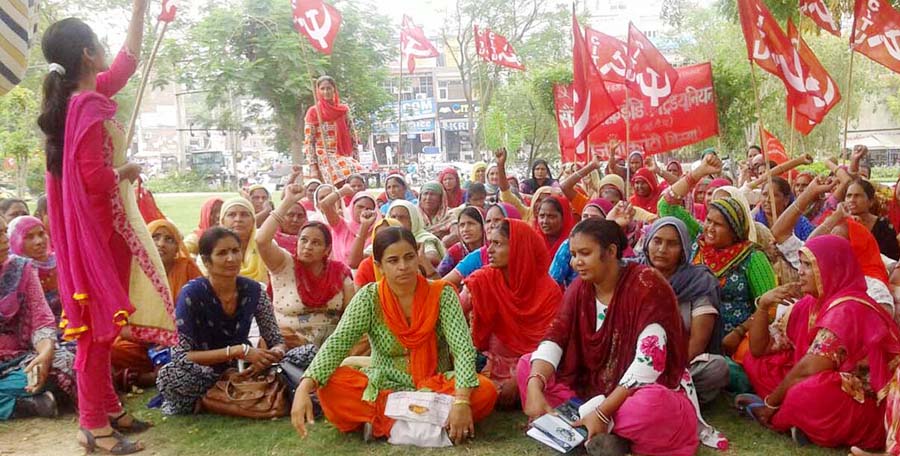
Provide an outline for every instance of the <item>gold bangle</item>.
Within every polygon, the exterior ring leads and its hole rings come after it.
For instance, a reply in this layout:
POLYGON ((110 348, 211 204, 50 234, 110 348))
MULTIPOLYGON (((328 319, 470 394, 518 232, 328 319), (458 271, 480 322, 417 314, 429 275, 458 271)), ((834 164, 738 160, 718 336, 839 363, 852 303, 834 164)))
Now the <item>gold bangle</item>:
POLYGON ((453 402, 452 406, 463 405, 469 406, 471 405, 469 400, 461 399, 455 399, 453 402))

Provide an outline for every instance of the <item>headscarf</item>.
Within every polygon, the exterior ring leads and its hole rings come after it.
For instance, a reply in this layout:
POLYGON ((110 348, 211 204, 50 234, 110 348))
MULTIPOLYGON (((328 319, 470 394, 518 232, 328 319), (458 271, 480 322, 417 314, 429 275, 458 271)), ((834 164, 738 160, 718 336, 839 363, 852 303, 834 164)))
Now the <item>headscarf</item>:
POLYGON ((532 352, 543 338, 547 328, 553 321, 562 298, 562 293, 559 287, 547 273, 550 257, 541 238, 525 222, 506 219, 509 226, 509 259, 505 276, 503 270, 485 266, 468 277, 465 283, 472 297, 472 330, 474 346, 480 351, 488 350, 492 335, 517 356, 532 352))
POLYGON ((551 187, 541 187, 535 190, 531 198, 529 210, 529 215, 528 213, 526 217, 522 217, 524 221, 529 222, 537 219, 537 213, 539 208, 537 203, 542 202, 544 195, 551 195, 553 190, 551 187))
POLYGON ((536 193, 539 188, 552 186, 558 182, 553 178, 551 169, 546 160, 538 159, 532 163, 531 170, 531 177, 522 181, 520 186, 523 193, 529 194, 536 193), (538 165, 542 165, 546 167, 547 171, 547 178, 540 181, 536 179, 534 171, 538 165))
MULTIPOLYGON (((306 191, 307 196, 302 199, 300 203, 308 212, 312 212, 316 211, 314 202, 310 200, 310 196, 308 191, 306 191)), ((323 184, 320 180, 313 178, 305 181, 303 185, 305 191, 311 184, 318 184, 319 187, 323 184)))
POLYGON ((405 200, 394 200, 390 205, 387 212, 390 213, 390 209, 397 207, 403 207, 408 211, 410 218, 411 228, 410 230, 416 239, 417 243, 426 245, 430 245, 436 249, 441 259, 446 254, 446 250, 440 239, 425 229, 424 219, 423 215, 417 206, 410 202, 405 200))
POLYGON ((885 265, 881 258, 881 252, 877 241, 868 228, 848 216, 846 219, 849 235, 849 241, 855 257, 858 261, 864 275, 879 280, 890 288, 890 282, 885 265))
MULTIPOLYGON (((724 185, 715 189, 717 190, 721 190, 729 194, 731 198, 733 198, 739 202, 742 208, 744 213, 748 220, 753 220, 751 210, 744 193, 739 189, 730 185, 724 185)), ((749 232, 747 236, 748 240, 754 243, 758 241, 757 231, 755 223, 750 223, 749 228, 749 232)), ((711 207, 708 205, 712 201, 707 201, 707 207, 711 207)), ((710 185, 710 186, 717 181, 715 180, 710 185)))
MULTIPOLYGON (((709 301, 718 311, 720 307, 719 283, 708 267, 701 265, 694 265, 690 263, 691 253, 691 238, 687 227, 680 219, 669 216, 658 219, 650 226, 649 230, 643 239, 642 251, 638 259, 640 263, 652 267, 649 252, 650 244, 652 239, 660 229, 669 226, 675 228, 679 237, 681 249, 681 259, 674 273, 668 279, 677 297, 679 303, 690 303, 702 297, 707 297, 709 301)), ((709 352, 719 353, 723 329, 722 319, 718 318, 709 343, 709 352)), ((685 319, 684 311, 681 318, 685 319)), ((688 322, 690 317, 690 312, 688 312, 688 322)))
POLYGON ((218 197, 211 197, 201 207, 199 224, 197 228, 193 232, 197 238, 201 237, 205 231, 211 227, 213 220, 211 220, 212 211, 217 204, 222 204, 223 200, 218 197))
POLYGON ((361 225, 359 221, 354 219, 353 214, 355 204, 360 200, 365 198, 371 200, 375 209, 376 218, 379 214, 377 209, 378 205, 374 197, 365 192, 360 192, 354 195, 353 195, 348 204, 344 209, 344 219, 350 232, 355 234, 358 233, 361 225))
MULTIPOLYGON (((334 96, 330 103, 319 95, 318 86, 318 81, 316 85, 316 95, 317 103, 308 109, 305 118, 305 122, 310 125, 319 125, 319 117, 324 122, 334 123, 336 128, 335 145, 338 155, 348 157, 353 156, 353 145, 347 115, 349 111, 349 106, 341 103, 338 91, 336 86, 332 80, 334 87, 334 96)), ((325 135, 323 130, 322 134, 324 139, 325 135)))
POLYGON ((519 211, 515 206, 509 203, 504 202, 500 202, 493 205, 486 207, 485 214, 492 206, 496 206, 499 208, 506 218, 520 220, 522 219, 521 213, 519 211))
POLYGON ((625 196, 625 184, 624 179, 616 174, 611 173, 603 177, 600 181, 598 188, 601 192, 604 187, 608 185, 615 187, 618 191, 620 195, 620 199, 624 200, 625 196))
MULTIPOLYGON (((240 275, 244 276, 259 282, 267 282, 268 278, 268 272, 258 250, 256 239, 256 224, 251 222, 249 238, 241 265, 240 275)), ((241 197, 237 197, 225 201, 221 209, 220 216, 220 225, 223 225, 226 212, 231 208, 235 206, 243 207, 253 214, 253 206, 249 201, 241 197)), ((201 264, 201 270, 206 274, 205 266, 201 264)))
POLYGON ((659 185, 655 174, 647 168, 641 168, 631 176, 631 182, 632 188, 638 180, 646 182, 650 188, 650 192, 648 196, 639 196, 636 191, 630 196, 630 201, 633 206, 641 208, 651 213, 656 214, 658 210, 657 207, 659 199, 659 185))
MULTIPOLYGON (((360 174, 354 173, 347 177, 345 182, 349 186, 350 181, 354 179, 359 179, 366 183, 366 179, 360 174)), ((342 198, 345 205, 350 205, 351 201, 355 194, 349 195, 342 198)), ((377 203, 376 206, 377 208, 377 203)))
POLYGON ((491 169, 499 167, 497 166, 499 165, 491 163, 486 169, 485 174, 485 182, 484 184, 488 197, 496 195, 500 192, 499 185, 491 184, 489 181, 489 176, 491 169))
POLYGON ((644 160, 644 158, 643 154, 639 151, 632 151, 632 152, 628 154, 626 161, 626 166, 630 163, 631 159, 634 155, 639 157, 642 164, 643 164, 644 160))
POLYGON ((593 206, 598 208, 602 213, 604 217, 609 214, 609 212, 615 207, 612 203, 602 198, 597 198, 592 200, 585 205, 585 208, 589 206, 593 206))
POLYGON ((424 218, 426 229, 431 229, 431 228, 448 222, 448 204, 445 192, 441 184, 436 182, 428 182, 422 186, 420 191, 419 206, 421 206, 422 197, 425 192, 433 192, 440 195, 440 204, 434 217, 429 216, 425 213, 424 209, 420 209, 424 218))
POLYGON ((485 171, 485 183, 486 181, 486 177, 487 163, 479 161, 474 164, 470 172, 470 176, 469 181, 471 183, 477 182, 476 179, 476 175, 479 170, 485 171))
POLYGON ((177 300, 178 295, 184 285, 191 280, 202 276, 202 272, 190 256, 179 231, 173 223, 166 219, 158 219, 148 224, 147 228, 152 237, 160 228, 166 228, 176 240, 176 247, 177 251, 175 260, 170 270, 166 271, 168 282, 173 296, 173 300, 177 300))
POLYGON ((380 308, 385 325, 397 339, 409 352, 409 371, 416 387, 437 373, 438 361, 438 341, 436 325, 440 314, 440 298, 447 283, 439 280, 431 282, 418 274, 413 302, 411 318, 407 319, 396 296, 385 279, 378 281, 377 288, 380 308))
POLYGON ((863 273, 848 241, 838 236, 825 235, 810 239, 801 250, 813 264, 813 272, 818 290, 817 297, 807 295, 794 305, 795 309, 809 310, 811 316, 797 323, 808 329, 807 341, 800 341, 795 352, 795 362, 807 353, 806 348, 821 328, 830 330, 845 346, 861 348, 854 353, 848 352, 848 359, 839 368, 856 364, 864 360, 868 361, 870 383, 880 402, 885 396, 900 350, 900 331, 887 311, 868 296, 866 283, 863 273))
POLYGON ((404 200, 408 201, 414 204, 418 203, 417 199, 410 189, 408 183, 402 175, 394 173, 386 177, 385 182, 384 202, 380 208, 380 212, 385 215, 389 209, 390 204, 394 201, 388 194, 386 189, 387 185, 392 178, 402 183, 405 189, 404 200))
POLYGON ((449 167, 441 172, 438 177, 438 181, 443 187, 443 181, 446 176, 450 175, 454 177, 457 183, 456 188, 452 191, 448 191, 445 187, 444 192, 447 198, 448 208, 455 208, 462 205, 465 201, 465 192, 462 187, 458 173, 455 168, 449 167))
POLYGON ((670 159, 666 164, 666 170, 672 164, 676 165, 677 169, 676 176, 680 177, 684 175, 683 166, 679 161, 675 159, 670 159))
MULTIPOLYGON (((561 226, 557 239, 553 240, 542 232, 540 226, 537 212, 535 212, 532 221, 532 226, 535 232, 543 239, 548 252, 556 252, 560 246, 568 237, 575 224, 573 213, 568 199, 562 196, 551 196, 545 198, 541 203, 551 200, 555 201, 561 208, 561 226)), ((539 210, 538 206, 535 210, 539 210)))
POLYGON ((705 239, 701 233, 698 242, 698 250, 692 263, 706 265, 720 280, 720 284, 731 270, 741 264, 754 250, 754 243, 748 240, 749 229, 754 225, 747 212, 743 210, 741 204, 738 200, 729 197, 712 201, 709 207, 722 213, 735 237, 736 242, 730 246, 720 249, 707 244, 705 239))
MULTIPOLYGON (((296 255, 297 244, 299 236, 299 232, 296 234, 285 233, 280 225, 279 225, 273 237, 274 240, 278 246, 284 249, 293 256, 296 255)), ((303 211, 307 221, 309 221, 309 215, 307 209, 299 201, 297 204, 303 211)))
MULTIPOLYGON (((295 285, 304 306, 312 308, 322 308, 342 290, 344 281, 351 276, 350 270, 344 263, 325 258, 323 270, 319 276, 314 275, 295 255, 294 258, 295 285)), ((318 225, 325 228, 325 240, 326 248, 332 247, 332 238, 328 227, 320 222, 312 224, 307 222, 301 230, 318 225)))
POLYGON ((269 191, 264 185, 258 184, 253 184, 248 187, 247 191, 247 195, 249 196, 255 191, 260 189, 264 190, 268 198, 271 198, 271 195, 269 191))
POLYGON ((24 243, 29 231, 36 227, 45 227, 39 218, 31 216, 21 216, 12 220, 7 227, 7 233, 9 240, 9 245, 10 251, 14 254, 22 257, 26 257, 24 243))
POLYGON ((316 189, 313 194, 312 202, 314 210, 320 214, 322 214, 319 205, 319 193, 325 189, 329 189, 336 193, 337 190, 333 185, 329 184, 320 184, 316 189))
POLYGON ((731 186, 731 182, 725 178, 716 178, 709 182, 707 189, 708 193, 710 190, 714 191, 719 188, 727 186, 731 186))
MULTIPOLYGON (((369 244, 370 246, 374 242, 375 234, 383 225, 387 225, 387 227, 401 227, 403 226, 401 222, 393 218, 386 217, 374 224, 370 235, 369 244)), ((368 256, 364 261, 372 262, 372 266, 374 273, 375 281, 381 281, 383 277, 381 270, 376 266, 374 264, 372 256, 368 256)))
POLYGON ((678 386, 689 362, 687 355, 688 340, 678 308, 676 297, 668 283, 658 272, 643 265, 631 263, 620 267, 619 278, 603 324, 598 332, 596 328, 597 320, 596 293, 594 284, 578 278, 568 287, 556 318, 549 328, 545 339, 555 343, 564 350, 556 374, 557 381, 572 386, 579 397, 593 397, 601 394, 608 395, 615 389, 634 359, 640 333, 648 326, 655 323, 662 327, 666 335, 665 366, 656 383, 673 389, 678 386))

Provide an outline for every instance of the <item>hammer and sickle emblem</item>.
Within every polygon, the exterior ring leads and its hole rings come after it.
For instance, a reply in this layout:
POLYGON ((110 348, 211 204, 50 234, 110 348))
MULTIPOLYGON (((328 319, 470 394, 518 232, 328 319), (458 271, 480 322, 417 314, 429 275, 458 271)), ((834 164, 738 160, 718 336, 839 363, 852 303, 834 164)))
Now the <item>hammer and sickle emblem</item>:
POLYGON ((640 73, 638 80, 639 86, 642 94, 650 98, 651 102, 651 106, 655 107, 659 106, 660 99, 668 96, 671 92, 671 83, 667 74, 663 74, 663 79, 664 85, 660 86, 660 75, 652 68, 647 68, 646 73, 640 73), (648 83, 645 77, 648 73, 650 77, 650 82, 648 83))
POLYGON ((311 38, 319 43, 320 47, 327 49, 329 45, 326 38, 330 31, 332 26, 332 18, 327 7, 323 7, 322 11, 323 15, 322 22, 317 21, 320 11, 319 9, 311 9, 304 12, 305 18, 297 18, 298 25, 306 30, 308 34, 311 38))

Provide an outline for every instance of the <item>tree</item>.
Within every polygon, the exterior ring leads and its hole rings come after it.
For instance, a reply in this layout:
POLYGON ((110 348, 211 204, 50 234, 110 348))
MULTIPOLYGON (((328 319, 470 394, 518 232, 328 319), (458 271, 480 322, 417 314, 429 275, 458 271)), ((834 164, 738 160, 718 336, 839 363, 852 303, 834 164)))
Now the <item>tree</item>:
POLYGON ((37 96, 30 90, 23 87, 16 87, 0 99, 0 155, 14 159, 16 168, 16 185, 18 196, 23 197, 26 186, 29 160, 40 156, 39 137, 37 126, 34 121, 39 113, 37 96))
MULTIPOLYGON (((291 2, 281 0, 244 0, 213 6, 199 22, 175 29, 174 37, 164 45, 166 50, 160 69, 158 84, 180 82, 190 90, 206 90, 206 110, 219 115, 209 121, 217 127, 232 128, 244 120, 232 109, 234 96, 262 100, 271 111, 276 135, 276 149, 290 154, 299 163, 302 153, 304 116, 314 99, 309 68, 317 76, 327 74, 335 78, 343 101, 351 106, 351 115, 358 130, 364 134, 371 128, 371 116, 391 99, 382 86, 387 76, 386 63, 392 49, 389 20, 378 13, 362 10, 356 2, 341 2, 337 5, 344 17, 331 57, 315 53, 292 28, 291 2)), ((261 110, 254 110, 250 115, 261 115, 261 110)))

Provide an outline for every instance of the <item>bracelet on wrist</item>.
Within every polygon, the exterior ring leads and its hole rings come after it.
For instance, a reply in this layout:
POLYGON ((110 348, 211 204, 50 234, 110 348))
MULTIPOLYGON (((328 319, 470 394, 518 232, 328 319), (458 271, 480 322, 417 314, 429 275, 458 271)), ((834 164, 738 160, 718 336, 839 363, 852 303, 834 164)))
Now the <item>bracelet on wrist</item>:
POLYGON ((231 360, 230 349, 231 351, 231 347, 232 346, 228 345, 225 347, 225 351, 226 359, 231 360))
POLYGON ((779 406, 774 406, 769 404, 768 400, 769 396, 766 396, 763 401, 765 407, 766 407, 773 410, 777 410, 781 407, 779 406))
POLYGON ((546 377, 542 374, 538 373, 532 373, 528 378, 525 385, 530 384, 530 383, 533 378, 538 378, 541 382, 541 390, 543 391, 546 387, 547 381, 546 377))
POLYGON ((242 344, 242 355, 240 359, 246 359, 246 358, 250 351, 252 347, 248 344, 242 344))
POLYGON ((606 424, 608 427, 611 421, 610 418, 606 416, 600 408, 599 405, 596 409, 595 407, 595 413, 598 418, 605 424, 606 424))
POLYGON ((467 406, 471 406, 471 404, 469 400, 465 399, 455 399, 452 404, 454 406, 463 405, 467 406))

